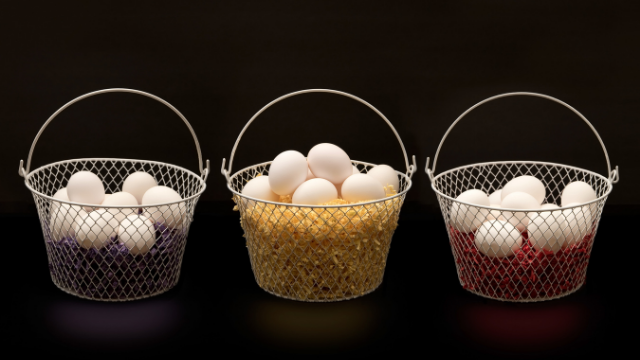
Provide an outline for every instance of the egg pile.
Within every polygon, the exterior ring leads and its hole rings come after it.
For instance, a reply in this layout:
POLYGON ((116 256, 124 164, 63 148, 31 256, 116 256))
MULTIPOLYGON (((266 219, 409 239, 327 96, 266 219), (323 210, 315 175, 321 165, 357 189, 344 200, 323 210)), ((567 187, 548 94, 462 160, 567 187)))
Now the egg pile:
POLYGON ((488 195, 476 189, 463 192, 457 199, 468 204, 452 203, 449 232, 461 282, 464 288, 484 296, 492 298, 517 300, 522 299, 553 298, 576 290, 584 281, 594 235, 594 225, 597 215, 596 193, 589 184, 579 181, 567 184, 560 195, 560 205, 570 209, 560 210, 558 204, 543 204, 547 196, 545 188, 541 181, 532 176, 520 176, 509 181, 503 188, 488 195), (535 211, 513 211, 518 209, 535 211), (472 205, 487 206, 482 208, 472 205))
MULTIPOLYGON (((247 182, 243 188, 241 194, 256 199, 282 203, 282 197, 290 198, 290 203, 304 205, 322 205, 337 199, 342 199, 349 203, 378 200, 396 193, 399 187, 399 180, 395 171, 389 165, 379 165, 372 168, 365 174, 360 172, 352 163, 346 152, 336 145, 328 143, 323 143, 315 146, 309 151, 306 157, 298 151, 290 150, 282 152, 273 160, 269 169, 269 174, 256 177, 247 182)), ((256 202, 250 201, 245 201, 245 205, 254 206, 256 202)))
POLYGON ((466 233, 473 232, 476 245, 479 251, 488 256, 497 257, 506 257, 511 256, 524 245, 522 233, 526 232, 530 244, 537 250, 543 249, 554 253, 576 244, 590 232, 597 209, 597 204, 583 205, 598 199, 595 190, 587 183, 580 181, 571 182, 561 192, 561 207, 573 207, 560 211, 558 205, 550 203, 543 203, 546 197, 546 190, 544 184, 534 176, 524 175, 512 179, 502 188, 489 195, 480 190, 472 189, 462 193, 455 199, 471 205, 453 203, 450 218, 452 226, 457 230, 466 233), (524 212, 498 210, 502 209, 512 209, 535 210, 524 212), (496 210, 481 208, 472 205, 477 205, 495 208, 496 210))
POLYGON ((56 241, 71 236, 84 249, 101 249, 114 240, 125 246, 132 255, 146 254, 156 242, 156 227, 160 224, 169 229, 181 228, 184 218, 179 203, 159 205, 165 203, 179 202, 183 198, 174 190, 165 186, 160 186, 152 176, 145 172, 135 172, 128 175, 122 185, 122 191, 107 195, 102 181, 94 172, 80 171, 73 174, 69 179, 66 187, 59 190, 53 195, 53 199, 82 203, 83 206, 52 202, 50 224, 50 233, 56 241), (126 208, 120 206, 132 206, 126 208))

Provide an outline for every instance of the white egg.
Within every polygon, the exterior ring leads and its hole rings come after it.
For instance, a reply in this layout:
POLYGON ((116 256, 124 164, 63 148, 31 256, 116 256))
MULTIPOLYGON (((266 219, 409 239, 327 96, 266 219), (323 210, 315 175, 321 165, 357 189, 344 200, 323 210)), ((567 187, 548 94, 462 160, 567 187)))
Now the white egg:
POLYGON ((107 200, 112 194, 105 194, 105 197, 102 203, 101 204, 101 205, 105 203, 107 200))
POLYGON ((102 205, 120 221, 122 221, 126 216, 137 214, 138 208, 112 208, 115 206, 134 206, 139 204, 136 198, 131 194, 127 192, 117 192, 112 194, 103 201, 102 205))
POLYGON ((384 186, 386 187, 390 184, 396 192, 399 192, 399 180, 398 176, 393 168, 385 164, 381 164, 374 167, 367 172, 367 175, 374 177, 377 180, 384 186))
POLYGON ((146 191, 153 187, 158 186, 157 182, 153 176, 145 172, 138 171, 130 174, 127 177, 124 181, 122 187, 122 191, 132 194, 138 202, 138 204, 142 204, 142 198, 146 191))
POLYGON ((571 203, 585 203, 598 199, 595 191, 590 185, 585 182, 580 181, 576 181, 568 184, 563 190, 561 196, 561 203, 563 207, 571 203))
MULTIPOLYGON (((277 202, 280 200, 280 196, 272 191, 269 182, 269 176, 264 175, 253 178, 245 184, 241 192, 243 195, 254 198, 262 200, 277 202)), ((255 205, 255 201, 243 199, 243 203, 245 207, 251 207, 255 205)))
POLYGON ((67 237, 75 235, 75 228, 78 220, 87 215, 87 213, 82 207, 68 204, 52 202, 52 210, 50 214, 50 219, 49 223, 51 236, 55 240, 60 240, 64 237, 67 237))
MULTIPOLYGON (((568 184, 563 190, 561 194, 561 205, 564 207, 573 203, 582 204, 593 201, 597 199, 597 195, 594 189, 590 185, 585 182, 580 181, 576 181, 568 184)), ((597 202, 595 202, 590 205, 591 212, 595 214, 598 206, 597 202)))
POLYGON ((141 215, 131 215, 124 219, 120 224, 118 231, 118 241, 123 244, 128 248, 130 253, 134 255, 143 254, 149 251, 156 241, 156 234, 153 221, 141 215))
POLYGON ((542 204, 540 207, 541 210, 554 209, 558 209, 559 207, 557 205, 549 203, 544 203, 546 204, 542 204))
POLYGON ((490 202, 488 197, 486 193, 481 190, 475 189, 470 189, 463 192, 455 198, 456 200, 476 205, 486 206, 490 206, 490 202))
MULTIPOLYGON (((458 203, 459 202, 453 202, 450 212, 450 221, 452 226, 459 231, 466 233, 473 232, 485 221, 486 221, 489 214, 489 210, 485 209, 458 203)), ((472 189, 464 191, 455 200, 472 204, 483 206, 490 206, 489 199, 487 195, 483 191, 476 189, 472 189)))
MULTIPOLYGON (((59 190, 53 195, 53 198, 66 201, 71 201, 68 197, 67 190, 66 188, 63 188, 59 190)), ((85 206, 81 208, 86 212, 90 212, 96 209, 93 207, 85 206)), ((57 202, 56 202, 52 202, 52 210, 57 210, 57 207, 61 204, 57 202)), ((105 194, 105 199, 107 196, 107 194, 105 194)))
POLYGON ((501 193, 501 197, 502 201, 509 195, 514 192, 523 192, 528 194, 532 196, 538 203, 538 205, 542 204, 546 196, 546 190, 544 184, 538 179, 533 176, 524 175, 515 178, 508 182, 503 188, 501 193))
POLYGON ((319 178, 323 178, 337 185, 343 183, 349 176, 353 175, 353 167, 349 156, 339 147, 333 144, 327 143, 322 143, 313 147, 309 152, 307 156, 309 167, 314 175, 319 178))
POLYGON ((344 199, 342 195, 342 185, 344 184, 342 184, 335 185, 336 188, 338 192, 338 195, 339 199, 344 199))
MULTIPOLYGON (((53 198, 58 200, 69 201, 66 188, 61 188, 52 196, 53 198)), ((57 212, 61 204, 61 203, 56 201, 52 201, 51 204, 51 208, 50 213, 52 213, 57 212)))
POLYGON ((308 180, 316 178, 314 174, 309 170, 311 169, 308 169, 307 172, 307 176, 305 181, 309 181, 308 180))
POLYGON ((489 200, 492 207, 494 204, 499 205, 501 204, 502 199, 501 195, 502 191, 501 189, 496 191, 495 191, 489 195, 489 200))
POLYGON ((365 174, 353 174, 346 178, 342 184, 340 193, 341 193, 343 199, 349 202, 356 202, 376 200, 386 197, 383 187, 377 179, 365 174))
MULTIPOLYGON (((341 189, 344 182, 339 184, 334 184, 338 192, 338 197, 342 199, 341 189)), ((353 166, 353 173, 351 174, 359 174, 361 173, 356 166, 353 166)))
MULTIPOLYGON (((566 209, 562 212, 566 220, 569 232, 567 235, 567 240, 565 244, 565 248, 581 241, 585 236, 591 232, 592 227, 595 214, 591 210, 590 206, 579 206, 574 208, 566 209)), ((580 205, 579 203, 570 203, 563 206, 570 207, 580 205)))
POLYGON ((69 179, 67 186, 67 194, 70 201, 87 204, 101 204, 104 199, 105 191, 102 181, 96 174, 88 171, 81 171, 73 174, 69 179))
MULTIPOLYGON (((523 209, 536 210, 540 208, 540 203, 530 194, 523 192, 513 192, 503 198, 501 206, 507 209, 523 209)), ((502 213, 505 219, 521 231, 525 230, 529 222, 529 218, 527 212, 512 212, 508 211, 502 213)))
POLYGON ((120 223, 112 213, 104 209, 99 209, 89 213, 77 221, 75 229, 76 241, 85 249, 93 248, 100 249, 110 242, 111 237, 115 237, 120 223))
POLYGON ((68 201, 70 200, 67 193, 67 188, 62 188, 58 190, 52 197, 59 200, 68 201))
POLYGON ((325 179, 320 178, 316 178, 307 181, 300 185, 295 191, 292 197, 292 203, 297 204, 320 205, 336 199, 338 199, 338 192, 336 188, 332 183, 325 179))
POLYGON ((564 214, 559 210, 557 211, 543 211, 539 213, 534 213, 530 214, 530 221, 527 227, 528 235, 529 240, 536 250, 544 249, 548 251, 556 252, 565 247, 565 243, 570 232, 564 214))
POLYGON ((497 220, 490 220, 482 224, 475 233, 474 242, 479 251, 487 256, 503 258, 513 255, 522 245, 523 239, 520 231, 507 221, 497 220))
POLYGON ((146 217, 155 222, 162 223, 171 228, 175 228, 182 224, 184 217, 184 213, 187 210, 181 208, 185 206, 183 202, 169 205, 157 206, 148 206, 151 205, 172 202, 181 201, 182 199, 180 195, 173 189, 165 186, 155 186, 146 191, 142 198, 142 204, 144 207, 144 213, 146 217))
POLYGON ((303 183, 307 178, 309 169, 304 155, 297 151, 291 150, 280 153, 272 162, 269 169, 269 183, 272 191, 279 195, 291 195, 299 185, 303 183))
POLYGON ((308 160, 306 157, 305 159, 307 162, 307 176, 305 181, 315 178, 317 177, 311 172, 311 171, 308 166, 308 160))
MULTIPOLYGON (((489 210, 486 220, 501 220, 506 221, 500 210, 489 210)), ((501 208, 501 205, 497 204, 490 204, 491 207, 497 208, 501 208)))

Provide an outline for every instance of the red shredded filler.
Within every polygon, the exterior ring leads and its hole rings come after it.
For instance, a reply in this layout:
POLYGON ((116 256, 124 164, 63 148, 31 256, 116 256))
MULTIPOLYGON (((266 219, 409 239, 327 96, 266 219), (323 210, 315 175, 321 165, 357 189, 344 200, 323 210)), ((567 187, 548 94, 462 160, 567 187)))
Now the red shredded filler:
POLYGON ((528 240, 528 234, 526 230, 522 233, 523 239, 523 246, 513 255, 506 258, 498 258, 485 255, 478 251, 474 242, 474 233, 463 233, 449 226, 449 233, 455 260, 458 268, 459 277, 463 288, 476 293, 493 298, 508 300, 536 300, 560 296, 573 290, 585 283, 586 271, 593 243, 594 232, 587 235, 580 241, 555 253, 543 249, 535 250, 528 240))

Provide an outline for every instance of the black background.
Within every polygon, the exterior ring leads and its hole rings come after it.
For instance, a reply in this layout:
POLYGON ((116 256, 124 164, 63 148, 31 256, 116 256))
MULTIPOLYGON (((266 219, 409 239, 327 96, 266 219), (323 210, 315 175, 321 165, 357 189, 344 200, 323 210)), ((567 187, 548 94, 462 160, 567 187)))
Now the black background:
MULTIPOLYGON (((640 195, 636 190, 638 142, 640 7, 629 2, 473 1, 392 3, 388 2, 114 2, 3 3, 0 37, 2 41, 1 76, 0 211, 11 250, 5 250, 8 282, 3 286, 12 311, 6 331, 11 341, 26 348, 41 347, 66 356, 88 358, 100 353, 140 356, 205 350, 209 356, 230 350, 242 353, 333 356, 433 354, 549 357, 621 352, 628 344, 623 328, 637 312, 630 304, 630 263, 614 242, 632 236, 640 195), (306 304, 278 299, 261 291, 253 279, 238 220, 219 169, 244 125, 260 108, 281 95, 310 87, 341 90, 363 98, 384 113, 397 129, 410 155, 416 155, 418 168, 401 217, 381 289, 362 298, 335 304, 306 304), (212 171, 196 211, 179 286, 156 298, 123 304, 93 303, 64 294, 51 283, 33 199, 17 173, 20 158, 26 160, 31 142, 46 119, 66 102, 87 92, 112 87, 132 88, 156 94, 178 108, 192 124, 212 171), (569 103, 592 122, 607 147, 612 165, 620 166, 621 179, 607 201, 589 271, 588 284, 576 294, 549 303, 507 304, 479 299, 460 288, 436 200, 423 168, 427 156, 433 156, 446 128, 466 109, 489 96, 512 91, 541 92, 569 103)), ((169 109, 147 98, 129 94, 106 94, 84 100, 63 112, 45 131, 35 149, 32 169, 55 161, 91 157, 133 158, 168 162, 198 171, 197 154, 187 129, 169 109)), ((474 111, 452 132, 442 150, 437 172, 468 163, 501 160, 537 160, 569 164, 606 174, 606 162, 597 139, 575 114, 554 103, 534 97, 497 100, 474 111)), ((272 159, 287 148, 306 153, 315 143, 330 142, 341 146, 354 159, 404 168, 402 154, 393 134, 369 108, 338 95, 310 94, 291 98, 268 109, 249 129, 240 144, 233 170, 272 159)))

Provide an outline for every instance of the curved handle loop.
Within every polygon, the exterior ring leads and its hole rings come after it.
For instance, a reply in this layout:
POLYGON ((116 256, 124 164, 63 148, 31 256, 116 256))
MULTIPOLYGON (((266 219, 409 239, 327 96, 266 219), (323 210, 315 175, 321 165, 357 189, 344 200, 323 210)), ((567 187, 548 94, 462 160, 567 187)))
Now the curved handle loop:
POLYGON ((54 118, 71 105, 79 101, 92 96, 106 93, 119 92, 138 94, 151 98, 165 105, 181 118, 190 131, 195 143, 197 151, 199 163, 199 169, 202 177, 206 182, 209 172, 209 160, 206 161, 206 167, 204 167, 200 145, 196 135, 192 127, 185 117, 173 106, 164 100, 152 94, 138 90, 122 88, 111 88, 91 92, 80 96, 70 101, 57 110, 53 115, 51 115, 38 132, 31 146, 27 160, 26 168, 23 167, 23 160, 20 161, 19 173, 21 177, 26 177, 29 172, 34 149, 39 138, 48 125, 52 122, 54 118))
POLYGON ((538 97, 550 100, 560 104, 566 107, 580 117, 590 128, 597 138, 603 150, 606 159, 608 172, 608 180, 615 184, 619 179, 619 170, 617 165, 614 170, 611 167, 607 150, 599 134, 588 120, 579 112, 574 108, 566 103, 556 98, 544 94, 528 92, 512 92, 510 93, 505 93, 493 96, 479 102, 468 109, 463 113, 453 122, 444 135, 438 147, 433 160, 433 166, 430 170, 429 166, 430 158, 427 158, 425 170, 429 177, 431 182, 434 182, 437 161, 439 154, 444 142, 449 134, 458 122, 470 112, 481 105, 490 101, 506 97, 523 95, 528 96, 538 97))
POLYGON ((290 93, 282 96, 270 102, 261 109, 249 120, 240 133, 233 147, 230 157, 228 171, 225 167, 226 159, 223 157, 221 172, 226 178, 229 184, 231 180, 230 177, 234 158, 238 145, 242 137, 245 132, 255 119, 267 109, 273 105, 287 98, 306 93, 328 93, 341 95, 355 100, 365 105, 371 109, 386 122, 396 137, 401 147, 404 157, 405 163, 407 170, 406 174, 410 179, 417 168, 416 165, 415 156, 412 157, 413 163, 414 164, 410 165, 406 150, 402 141, 399 135, 394 127, 391 123, 380 111, 370 104, 362 99, 351 94, 335 90, 325 89, 308 89, 290 93))

